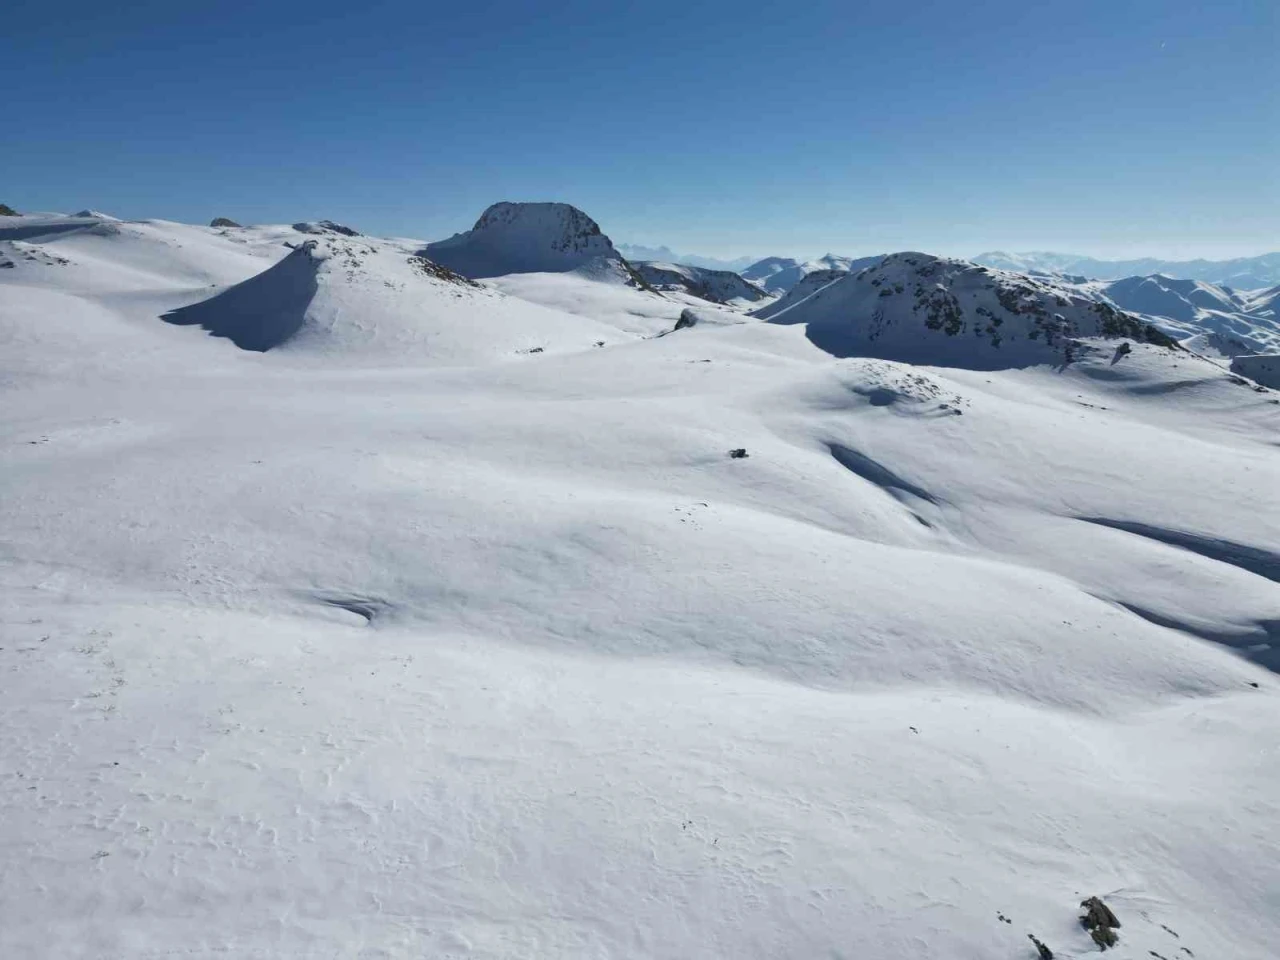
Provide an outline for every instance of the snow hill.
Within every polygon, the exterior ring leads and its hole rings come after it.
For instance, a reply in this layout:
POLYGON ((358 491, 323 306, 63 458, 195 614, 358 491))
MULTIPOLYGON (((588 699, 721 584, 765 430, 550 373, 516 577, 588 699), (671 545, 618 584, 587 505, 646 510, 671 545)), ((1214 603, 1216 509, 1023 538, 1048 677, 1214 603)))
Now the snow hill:
POLYGON ((592 280, 577 270, 511 274, 473 285, 418 254, 423 244, 283 226, 213 227, 72 217, 0 221, 0 395, 0 876, 0 956, 57 958, 588 957, 773 959, 1034 958, 1033 934, 1063 959, 1097 955, 1076 919, 1081 899, 1100 895, 1122 920, 1114 960, 1185 957, 1272 960, 1280 934, 1280 752, 1280 534, 1277 394, 1211 360, 1141 341, 1142 325, 1055 284, 910 253, 833 281, 767 323, 701 301, 694 325, 672 330, 694 298, 592 280), (201 330, 275 340, 303 303, 298 330, 263 352, 201 330))
POLYGON ((423 251, 424 256, 464 276, 475 279, 511 274, 579 270, 604 277, 626 278, 630 272, 627 263, 595 221, 580 210, 566 203, 523 203, 501 202, 487 208, 470 231, 427 245, 423 251))
POLYGON ((882 257, 849 258, 828 254, 812 261, 799 261, 789 258, 771 257, 761 260, 742 271, 742 277, 758 284, 768 292, 781 294, 790 290, 807 276, 815 272, 826 271, 846 272, 855 271, 878 262, 882 257))
POLYGON ((1213 284, 1228 285, 1241 291, 1273 286, 1280 283, 1280 253, 1270 253, 1259 256, 1218 261, 1203 260, 1172 261, 1149 258, 1129 260, 1102 260, 1077 255, 1042 252, 1012 254, 993 250, 974 257, 974 262, 1015 272, 1075 275, 1104 280, 1159 274, 1174 278, 1205 281, 1213 284))
POLYGON ((781 296, 752 313, 757 319, 769 319, 779 313, 790 308, 825 286, 846 275, 849 271, 841 269, 824 269, 810 272, 781 296))
POLYGON ((774 323, 805 323, 808 337, 819 347, 838 356, 871 356, 914 363, 986 369, 1069 362, 1085 348, 1079 338, 1129 338, 1170 347, 1174 341, 1151 326, 1100 300, 1086 297, 1070 285, 995 270, 963 261, 915 253, 891 254, 876 265, 832 281, 794 305, 771 316, 774 323))
POLYGON ((750 303, 764 299, 767 295, 761 287, 728 270, 713 270, 668 262, 640 261, 631 263, 637 274, 648 284, 659 291, 680 291, 701 299, 716 303, 729 303, 735 301, 750 303))

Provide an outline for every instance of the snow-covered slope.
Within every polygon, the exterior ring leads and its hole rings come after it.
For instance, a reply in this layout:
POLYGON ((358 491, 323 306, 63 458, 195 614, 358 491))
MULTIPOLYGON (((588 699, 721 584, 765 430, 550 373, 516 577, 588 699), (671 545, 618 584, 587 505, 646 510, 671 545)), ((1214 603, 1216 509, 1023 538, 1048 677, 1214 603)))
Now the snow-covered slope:
POLYGON ((1280 352, 1271 354, 1243 355, 1232 358, 1231 371, 1250 378, 1259 384, 1272 389, 1280 390, 1280 352))
POLYGON ((1098 299, 1089 298, 1071 285, 994 270, 963 261, 909 252, 890 255, 876 265, 826 284, 808 297, 771 317, 774 323, 805 323, 810 341, 836 356, 870 356, 916 363, 986 369, 1068 362, 1088 348, 1079 338, 1128 338, 1166 345, 1173 342, 1158 330, 1098 299))
POLYGON ((789 309, 810 296, 818 290, 846 275, 849 271, 840 269, 824 269, 810 272, 781 296, 753 312, 753 316, 759 319, 769 319, 785 310, 789 309))
POLYGON ((758 302, 767 296, 762 288, 731 271, 711 270, 687 265, 665 262, 642 261, 631 263, 637 274, 652 287, 663 292, 679 291, 704 300, 721 304, 737 301, 748 303, 758 302))
POLYGON ((197 325, 250 350, 278 349, 288 354, 323 352, 354 362, 457 364, 497 360, 533 350, 585 349, 602 338, 618 339, 620 331, 606 324, 513 299, 482 286, 409 251, 399 243, 347 236, 339 232, 300 242, 294 250, 267 271, 209 299, 167 313, 164 318, 174 324, 197 325))
POLYGON ((500 202, 487 208, 470 231, 427 245, 422 254, 433 261, 472 279, 523 273, 583 270, 604 276, 627 277, 626 262, 594 220, 577 208, 565 203, 524 203, 500 202))
POLYGON ((878 256, 858 258, 849 258, 828 254, 812 261, 799 261, 789 258, 771 257, 761 260, 742 271, 742 277, 758 284, 768 292, 781 294, 790 290, 806 277, 816 272, 831 271, 845 273, 858 270, 878 262, 882 257, 878 256))
POLYGON ((1105 280, 1160 274, 1170 277, 1228 285, 1240 291, 1272 286, 1280 282, 1280 253, 1269 253, 1254 257, 1215 261, 1206 260, 1174 261, 1146 258, 1130 260, 1103 260, 1071 254, 1036 252, 1011 254, 1000 251, 992 251, 973 257, 974 262, 1015 272, 1040 272, 1053 274, 1076 275, 1105 280))
MULTIPOLYGON (((0 241, 16 266, 0 270, 0 834, 0 955, 16 957, 593 957, 774 959, 1032 958, 1031 933, 1065 959, 1097 952, 1075 919, 1080 899, 1100 894, 1123 920, 1116 960, 1186 956, 1271 960, 1278 941, 1280 528, 1277 396, 1205 359, 1132 340, 1128 353, 1081 350, 1074 361, 979 370, 830 355, 797 323, 764 323, 703 303, 708 320, 665 337, 682 301, 561 271, 502 276, 477 289, 408 261, 420 244, 271 227, 215 230, 155 222, 0 241), (310 257, 325 322, 263 353, 158 318, 247 283, 306 290, 310 257), (543 324, 582 322, 605 346, 511 355, 506 349, 543 324)), ((1051 287, 936 260, 917 257, 878 276, 918 273, 968 309, 1019 294, 1001 326, 1025 330, 1051 287)), ((1004 352, 944 314, 937 342, 1004 352)), ((934 297, 915 315, 895 291, 882 299, 902 327, 932 319, 934 297)), ((851 276, 822 289, 787 314, 857 285, 851 276)))

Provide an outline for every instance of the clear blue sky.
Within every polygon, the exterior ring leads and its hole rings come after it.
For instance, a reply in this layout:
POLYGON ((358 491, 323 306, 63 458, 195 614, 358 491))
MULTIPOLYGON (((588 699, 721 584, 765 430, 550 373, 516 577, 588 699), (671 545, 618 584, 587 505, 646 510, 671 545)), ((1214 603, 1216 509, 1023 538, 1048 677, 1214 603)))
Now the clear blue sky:
POLYGON ((499 199, 562 199, 586 209, 616 241, 657 244, 708 255, 862 253, 911 248, 964 255, 984 249, 1055 249, 1099 255, 1232 256, 1280 249, 1280 4, 1273 0, 1118 0, 1060 3, 806 2, 456 2, 352 0, 9 2, 0 16, 0 199, 20 209, 99 208, 120 216, 205 221, 217 214, 257 223, 329 216, 370 232, 435 238, 468 228, 485 205, 499 199))

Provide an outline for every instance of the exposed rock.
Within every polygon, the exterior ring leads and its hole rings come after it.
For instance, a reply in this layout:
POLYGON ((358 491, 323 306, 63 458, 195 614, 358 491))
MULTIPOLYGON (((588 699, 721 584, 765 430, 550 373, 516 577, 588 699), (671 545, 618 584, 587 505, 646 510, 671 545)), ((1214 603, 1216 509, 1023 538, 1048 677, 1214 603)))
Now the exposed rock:
POLYGON ((690 308, 685 308, 681 313, 673 329, 675 331, 692 327, 696 325, 698 321, 697 315, 690 308))
POLYGON ((474 280, 517 273, 580 271, 592 278, 628 282, 645 289, 647 284, 617 251, 595 221, 582 211, 568 204, 551 202, 529 203, 500 202, 492 205, 480 216, 471 230, 428 245, 420 254, 474 280))
POLYGON ((632 264, 636 274, 655 290, 683 292, 707 301, 717 303, 726 303, 732 300, 758 301, 766 297, 764 290, 731 271, 706 269, 680 264, 655 261, 639 261, 632 264))
POLYGON ((211 221, 210 226, 214 228, 240 228, 242 225, 228 218, 222 217, 217 217, 211 221))
POLYGON ((745 458, 749 456, 745 448, 736 448, 729 451, 730 458, 738 459, 745 458))
POLYGON ((1054 960, 1054 954, 1047 946, 1034 935, 1028 934, 1029 939, 1032 941, 1037 950, 1039 960, 1054 960))
POLYGON ((293 228, 303 233, 313 234, 334 233, 350 237, 360 236, 359 232, 349 227, 330 220, 313 221, 306 221, 293 224, 293 228))
POLYGON ((459 285, 480 288, 482 285, 422 256, 410 256, 407 261, 425 274, 434 278, 459 285))
POLYGON ((1109 947, 1115 946, 1118 938, 1114 931, 1122 925, 1111 909, 1099 898, 1095 896, 1080 902, 1085 912, 1080 918, 1082 925, 1090 931, 1092 939, 1104 951, 1109 947))
POLYGON ((6 204, 0 202, 0 216, 22 216, 18 212, 6 204))

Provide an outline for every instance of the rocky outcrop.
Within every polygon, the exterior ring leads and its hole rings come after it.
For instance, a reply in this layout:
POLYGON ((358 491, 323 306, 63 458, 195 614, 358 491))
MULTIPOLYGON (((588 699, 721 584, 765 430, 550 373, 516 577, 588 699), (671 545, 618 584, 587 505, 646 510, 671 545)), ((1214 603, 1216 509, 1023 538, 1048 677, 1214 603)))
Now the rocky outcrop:
POLYGON ((303 233, 312 234, 336 234, 349 237, 361 236, 359 232, 354 229, 330 220, 323 220, 319 221, 306 221, 293 224, 293 229, 303 233))
POLYGON ((428 245, 420 253, 429 259, 469 278, 476 279, 519 273, 583 271, 601 279, 611 277, 628 278, 640 285, 634 271, 593 219, 570 204, 548 202, 532 203, 500 202, 487 208, 470 230, 428 245))

